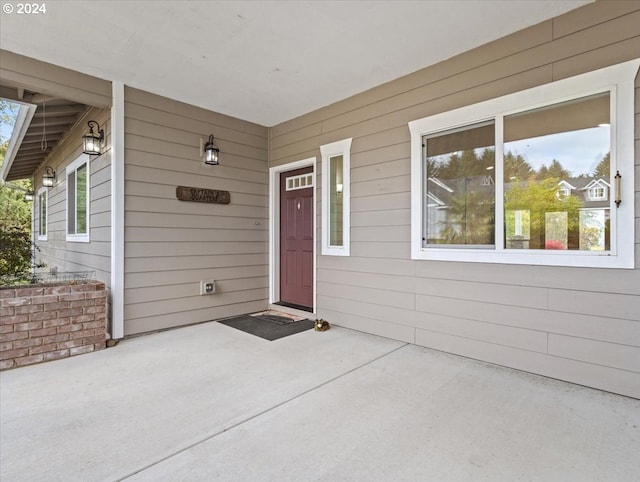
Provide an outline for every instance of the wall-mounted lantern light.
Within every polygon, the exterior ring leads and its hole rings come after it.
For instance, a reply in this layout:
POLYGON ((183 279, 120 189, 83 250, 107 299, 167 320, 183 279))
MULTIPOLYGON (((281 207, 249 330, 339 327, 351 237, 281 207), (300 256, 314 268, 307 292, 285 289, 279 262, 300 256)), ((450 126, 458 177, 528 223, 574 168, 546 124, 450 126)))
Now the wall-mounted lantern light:
POLYGON ((55 170, 51 167, 46 165, 45 169, 45 173, 43 176, 42 181, 42 185, 45 187, 53 187, 55 182, 56 174, 55 170))
POLYGON ((214 136, 210 134, 208 141, 204 147, 205 165, 219 165, 219 152, 220 152, 219 148, 215 146, 214 141, 214 136))
POLYGON ((27 191, 24 196, 24 200, 28 202, 30 202, 34 200, 34 193, 30 191, 27 191))
POLYGON ((83 153, 90 155, 100 155, 102 152, 102 144, 105 138, 104 131, 96 121, 92 120, 88 122, 89 129, 89 133, 85 134, 82 138, 83 144, 83 153), (94 127, 96 127, 98 134, 94 133, 94 127))

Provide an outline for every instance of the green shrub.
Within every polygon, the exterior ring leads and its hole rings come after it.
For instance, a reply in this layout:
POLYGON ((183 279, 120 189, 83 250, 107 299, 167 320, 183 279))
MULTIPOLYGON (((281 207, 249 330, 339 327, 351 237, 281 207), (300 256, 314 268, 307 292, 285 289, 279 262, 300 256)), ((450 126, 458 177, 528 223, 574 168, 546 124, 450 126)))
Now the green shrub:
MULTIPOLYGON (((23 228, 18 226, 3 226, 0 232, 0 285, 22 284, 31 282, 32 276, 32 268, 38 267, 42 267, 45 265, 32 262, 32 256, 37 248, 32 244, 29 232, 23 228)), ((33 258, 35 262, 35 256, 33 258)))

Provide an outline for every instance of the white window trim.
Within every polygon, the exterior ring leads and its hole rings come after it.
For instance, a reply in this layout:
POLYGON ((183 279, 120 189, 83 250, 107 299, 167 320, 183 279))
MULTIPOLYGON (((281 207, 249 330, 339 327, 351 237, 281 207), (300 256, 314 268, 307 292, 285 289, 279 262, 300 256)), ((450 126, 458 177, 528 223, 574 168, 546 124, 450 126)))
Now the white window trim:
POLYGON ((321 255, 346 256, 350 256, 350 151, 352 138, 348 138, 343 140, 320 146, 322 161, 322 228, 321 239, 322 244, 321 255), (343 160, 343 246, 333 246, 329 244, 329 192, 330 188, 329 183, 329 159, 336 156, 342 156, 343 160))
POLYGON ((49 202, 48 195, 49 189, 46 187, 42 187, 37 191, 38 217, 38 241, 48 241, 48 235, 49 229, 48 225, 49 209, 49 202), (46 199, 45 220, 46 228, 46 232, 43 236, 41 233, 42 221, 42 215, 41 196, 44 196, 46 199))
POLYGON ((615 268, 634 268, 634 231, 634 219, 634 79, 640 64, 640 58, 630 61, 554 82, 498 98, 413 121, 409 123, 411 138, 411 259, 514 264, 615 268), (610 251, 602 254, 587 252, 505 250, 503 237, 501 232, 504 221, 503 206, 503 162, 496 162, 496 249, 422 248, 422 169, 423 155, 422 140, 425 135, 495 119, 496 131, 496 159, 503 159, 502 125, 504 116, 605 91, 611 91, 611 173, 619 170, 622 175, 621 192, 622 202, 618 208, 611 202, 611 223, 612 243, 610 251))
POLYGON ((588 195, 588 196, 590 200, 607 200, 608 196, 607 195, 606 187, 599 185, 589 188, 588 195), (597 191, 602 189, 602 195, 598 195, 597 191))
POLYGON ((66 195, 65 206, 65 212, 66 224, 65 228, 66 236, 66 241, 71 242, 90 242, 90 194, 91 190, 90 175, 90 155, 82 154, 67 166, 65 172, 66 195), (87 213, 86 226, 87 230, 86 234, 69 234, 69 195, 70 197, 68 178, 70 173, 76 171, 82 164, 86 164, 87 172, 87 191, 86 195, 87 203, 87 213))

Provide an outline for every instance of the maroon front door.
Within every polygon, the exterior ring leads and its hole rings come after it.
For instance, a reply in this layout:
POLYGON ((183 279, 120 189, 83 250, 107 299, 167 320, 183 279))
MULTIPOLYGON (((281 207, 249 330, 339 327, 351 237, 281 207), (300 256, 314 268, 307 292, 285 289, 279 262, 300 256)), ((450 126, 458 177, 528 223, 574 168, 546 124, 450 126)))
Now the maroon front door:
POLYGON ((280 174, 280 302, 292 305, 313 309, 313 204, 312 167, 308 167, 286 172, 280 174))

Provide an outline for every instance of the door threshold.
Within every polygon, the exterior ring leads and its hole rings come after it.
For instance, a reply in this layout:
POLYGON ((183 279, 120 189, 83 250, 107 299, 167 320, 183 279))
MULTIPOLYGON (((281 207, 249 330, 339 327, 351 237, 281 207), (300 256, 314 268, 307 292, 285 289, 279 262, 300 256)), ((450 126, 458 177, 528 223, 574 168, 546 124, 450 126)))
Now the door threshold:
POLYGON ((279 302, 269 304, 269 308, 284 312, 292 315, 301 316, 307 318, 312 319, 313 312, 312 308, 306 307, 299 305, 289 303, 279 302))

